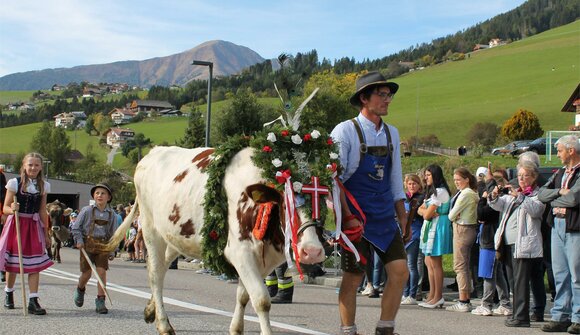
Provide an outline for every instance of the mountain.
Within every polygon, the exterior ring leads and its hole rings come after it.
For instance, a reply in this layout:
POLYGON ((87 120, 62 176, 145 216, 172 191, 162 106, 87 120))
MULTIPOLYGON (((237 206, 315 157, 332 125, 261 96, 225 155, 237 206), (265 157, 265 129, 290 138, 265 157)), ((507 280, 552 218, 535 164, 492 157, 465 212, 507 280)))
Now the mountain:
POLYGON ((78 66, 70 68, 49 69, 10 74, 0 78, 0 90, 29 90, 48 89, 55 84, 65 85, 71 82, 79 83, 83 81, 98 83, 102 82, 115 83, 126 83, 143 87, 149 87, 153 85, 169 86, 174 85, 182 85, 194 79, 207 79, 208 75, 207 66, 192 66, 191 63, 194 59, 214 62, 213 76, 225 76, 237 73, 246 67, 265 61, 260 55, 249 48, 225 41, 216 40, 203 43, 191 49, 178 54, 139 61, 122 61, 106 64, 78 66))

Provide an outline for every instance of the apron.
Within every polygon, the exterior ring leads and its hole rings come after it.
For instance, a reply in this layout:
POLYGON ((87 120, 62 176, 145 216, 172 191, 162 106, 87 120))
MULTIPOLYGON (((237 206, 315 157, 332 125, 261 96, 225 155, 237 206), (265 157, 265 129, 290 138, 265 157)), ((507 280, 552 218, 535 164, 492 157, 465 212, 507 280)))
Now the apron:
MULTIPOLYGON (((361 144, 361 158, 358 168, 354 173, 344 184, 346 188, 355 198, 366 217, 363 236, 368 241, 383 252, 387 250, 396 234, 400 234, 399 226, 395 219, 394 203, 390 183, 390 176, 392 168, 392 146, 388 126, 384 124, 387 135, 389 146, 367 147, 363 132, 357 119, 353 119, 361 144)), ((356 209, 349 203, 351 212, 356 213, 356 209)))

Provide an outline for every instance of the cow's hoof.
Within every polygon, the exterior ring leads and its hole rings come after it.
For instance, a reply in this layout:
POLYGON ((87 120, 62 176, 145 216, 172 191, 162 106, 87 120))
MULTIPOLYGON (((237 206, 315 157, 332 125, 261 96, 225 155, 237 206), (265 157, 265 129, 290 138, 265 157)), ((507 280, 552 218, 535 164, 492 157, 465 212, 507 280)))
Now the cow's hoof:
POLYGON ((155 315, 154 311, 152 312, 148 312, 147 307, 144 312, 144 319, 146 323, 153 323, 155 320, 155 315))

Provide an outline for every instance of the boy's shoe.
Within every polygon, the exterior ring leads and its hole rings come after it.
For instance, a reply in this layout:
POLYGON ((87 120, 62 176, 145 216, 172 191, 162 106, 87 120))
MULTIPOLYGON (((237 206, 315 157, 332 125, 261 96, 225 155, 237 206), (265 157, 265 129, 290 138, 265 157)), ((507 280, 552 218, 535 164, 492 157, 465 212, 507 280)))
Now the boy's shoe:
POLYGON ((470 312, 472 308, 472 307, 471 303, 466 303, 458 302, 458 303, 451 306, 446 307, 447 312, 448 311, 457 312, 470 312))
POLYGON ((95 299, 96 311, 99 314, 107 314, 108 312, 108 310, 105 305, 105 297, 98 297, 95 299))
POLYGON ((487 307, 481 305, 471 311, 471 314, 475 315, 484 316, 489 316, 493 315, 493 312, 487 307))
POLYGON ((375 335, 399 335, 396 333, 394 333, 394 328, 390 327, 378 328, 378 326, 375 330, 375 335))
POLYGON ((510 327, 530 327, 530 323, 529 321, 525 321, 514 319, 509 319, 504 322, 505 326, 510 327))
POLYGON ((504 306, 500 306, 492 310, 493 314, 497 315, 501 315, 508 316, 512 315, 513 313, 512 309, 504 306))
POLYGON ((543 325, 542 324, 541 330, 544 332, 566 332, 571 325, 572 325, 571 321, 549 321, 549 322, 543 325))
POLYGON ((574 322, 568 327, 567 332, 570 334, 580 334, 580 323, 574 322))
POLYGON ((82 290, 81 289, 77 287, 74 294, 74 302, 77 307, 82 307, 84 303, 84 300, 85 290, 80 291, 82 290))

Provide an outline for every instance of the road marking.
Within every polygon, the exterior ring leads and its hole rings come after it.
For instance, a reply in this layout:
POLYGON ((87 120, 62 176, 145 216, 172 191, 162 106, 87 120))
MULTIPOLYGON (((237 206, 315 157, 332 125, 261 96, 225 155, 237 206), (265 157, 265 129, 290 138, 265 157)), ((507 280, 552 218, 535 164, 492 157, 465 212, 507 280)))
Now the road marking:
MULTIPOLYGON (((163 296, 163 303, 206 313, 224 316, 231 318, 233 317, 233 313, 221 310, 199 305, 185 302, 163 296)), ((106 284, 108 290, 130 295, 146 299, 150 299, 151 295, 150 293, 119 285, 110 282, 106 284)), ((49 268, 41 272, 42 274, 56 278, 77 282, 79 277, 79 275, 60 270, 53 268, 49 268)), ((271 326, 297 332, 302 334, 323 335, 331 335, 326 333, 321 332, 274 321, 271 321, 271 326)), ((252 316, 244 316, 244 320, 252 322, 259 323, 259 318, 252 316)), ((87 283, 92 286, 97 286, 97 281, 92 278, 87 283)))

